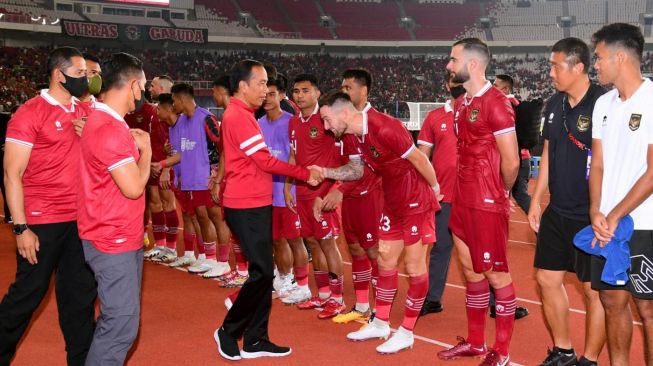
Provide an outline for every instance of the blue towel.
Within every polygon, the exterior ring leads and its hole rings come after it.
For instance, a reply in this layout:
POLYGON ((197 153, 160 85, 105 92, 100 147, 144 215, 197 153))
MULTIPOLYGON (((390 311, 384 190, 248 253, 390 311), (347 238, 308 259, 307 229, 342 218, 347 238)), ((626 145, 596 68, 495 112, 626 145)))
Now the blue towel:
POLYGON ((601 277, 602 281, 614 286, 621 286, 626 285, 629 279, 628 274, 630 267, 630 257, 629 242, 632 236, 634 228, 634 223, 629 214, 621 219, 614 233, 612 240, 603 248, 597 243, 593 249, 591 246, 592 241, 595 237, 591 225, 586 227, 577 233, 574 239, 574 245, 583 251, 589 254, 604 257, 606 261, 601 277))

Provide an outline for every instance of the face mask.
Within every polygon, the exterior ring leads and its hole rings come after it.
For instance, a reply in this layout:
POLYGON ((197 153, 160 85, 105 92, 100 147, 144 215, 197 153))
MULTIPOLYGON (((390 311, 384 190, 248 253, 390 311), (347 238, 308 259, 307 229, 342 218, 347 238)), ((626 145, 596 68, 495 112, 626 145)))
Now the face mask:
POLYGON ((93 95, 97 95, 100 93, 102 85, 102 79, 100 75, 95 75, 88 79, 88 89, 89 93, 93 95))
POLYGON ((135 95, 134 94, 134 99, 135 109, 131 112, 135 113, 139 112, 145 103, 146 99, 145 98, 145 90, 141 89, 141 95, 140 99, 136 99, 135 95))
POLYGON ((467 92, 461 84, 450 89, 450 93, 453 98, 456 99, 462 95, 463 95, 467 92))
POLYGON ((87 91, 88 87, 88 80, 86 76, 79 77, 77 78, 71 77, 62 72, 65 78, 66 82, 61 84, 71 95, 77 98, 81 97, 87 91))

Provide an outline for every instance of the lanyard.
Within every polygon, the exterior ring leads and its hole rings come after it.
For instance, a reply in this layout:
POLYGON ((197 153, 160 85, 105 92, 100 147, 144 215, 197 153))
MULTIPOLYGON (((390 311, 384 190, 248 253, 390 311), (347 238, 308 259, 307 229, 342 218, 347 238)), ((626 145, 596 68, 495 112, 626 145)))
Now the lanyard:
POLYGON ((562 104, 562 117, 563 125, 567 133, 567 135, 570 141, 577 147, 582 151, 589 150, 589 149, 586 144, 585 144, 577 139, 570 131, 567 125, 566 107, 567 101, 567 97, 566 93, 563 97, 562 104))

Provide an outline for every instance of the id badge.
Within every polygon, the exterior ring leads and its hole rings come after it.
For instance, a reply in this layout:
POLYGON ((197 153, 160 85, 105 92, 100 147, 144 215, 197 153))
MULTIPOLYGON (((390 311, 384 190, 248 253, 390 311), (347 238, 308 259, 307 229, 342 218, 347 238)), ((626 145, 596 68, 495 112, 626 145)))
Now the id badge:
POLYGON ((591 149, 589 149, 587 150, 588 154, 587 156, 586 173, 586 180, 589 180, 590 171, 591 163, 592 156, 591 149))

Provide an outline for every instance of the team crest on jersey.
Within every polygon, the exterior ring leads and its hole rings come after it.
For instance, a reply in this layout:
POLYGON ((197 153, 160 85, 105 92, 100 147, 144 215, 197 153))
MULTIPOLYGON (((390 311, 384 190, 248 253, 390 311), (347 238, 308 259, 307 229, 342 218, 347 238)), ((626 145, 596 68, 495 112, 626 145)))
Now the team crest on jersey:
POLYGON ((314 139, 315 138, 318 136, 318 129, 315 127, 311 127, 309 131, 309 136, 314 139))
POLYGON ((480 110, 478 109, 473 109, 470 113, 468 118, 469 120, 469 122, 473 123, 477 121, 478 115, 480 114, 480 110))
POLYGON ((374 158, 378 158, 380 155, 378 151, 375 146, 370 146, 370 150, 372 155, 374 158))
POLYGON ((143 122, 143 115, 137 115, 136 118, 136 122, 140 124, 141 123, 143 122))
POLYGON ((587 116, 581 115, 578 118, 576 127, 579 132, 585 132, 589 129, 591 122, 591 118, 587 116))
POLYGON ((641 119, 642 115, 640 114, 631 114, 631 116, 629 122, 629 127, 631 130, 632 131, 636 131, 640 126, 641 119))

